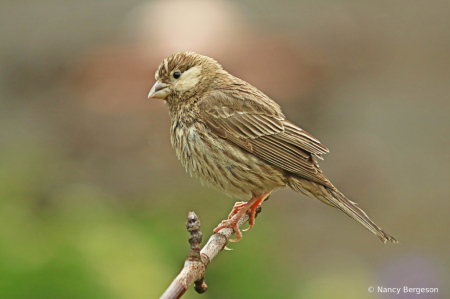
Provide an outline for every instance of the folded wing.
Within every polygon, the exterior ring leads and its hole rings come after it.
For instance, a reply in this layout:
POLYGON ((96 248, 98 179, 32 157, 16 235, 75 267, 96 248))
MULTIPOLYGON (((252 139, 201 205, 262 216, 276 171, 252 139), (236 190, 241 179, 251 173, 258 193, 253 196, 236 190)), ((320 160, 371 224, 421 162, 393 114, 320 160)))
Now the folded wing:
POLYGON ((255 100, 251 100, 251 94, 246 94, 246 101, 237 98, 238 94, 215 91, 206 95, 200 102, 200 108, 204 112, 202 120, 213 133, 251 153, 263 160, 299 176, 326 186, 332 186, 323 174, 313 156, 323 159, 321 155, 330 152, 317 139, 300 128, 285 119, 280 110, 255 100))

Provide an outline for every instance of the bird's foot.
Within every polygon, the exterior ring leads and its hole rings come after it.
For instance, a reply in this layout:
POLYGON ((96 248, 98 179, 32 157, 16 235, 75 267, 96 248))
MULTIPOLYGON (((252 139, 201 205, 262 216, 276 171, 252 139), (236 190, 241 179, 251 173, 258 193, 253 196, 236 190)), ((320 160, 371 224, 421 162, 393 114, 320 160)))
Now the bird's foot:
POLYGON ((269 196, 270 192, 269 192, 260 197, 256 197, 252 198, 249 202, 238 202, 234 205, 233 209, 229 215, 227 220, 222 221, 214 230, 214 233, 218 233, 221 229, 230 227, 233 228, 236 234, 236 239, 230 239, 229 241, 233 242, 237 242, 242 238, 242 234, 237 224, 244 214, 250 209, 249 218, 249 223, 250 227, 242 231, 248 231, 254 226, 256 214, 256 211, 260 204, 269 196))
POLYGON ((214 233, 216 233, 220 231, 221 229, 226 228, 233 228, 236 234, 236 239, 229 239, 230 242, 235 242, 239 241, 242 237, 242 234, 237 224, 241 217, 237 218, 238 217, 233 217, 233 218, 228 220, 224 220, 214 229, 214 233))
POLYGON ((234 206, 232 211, 230 213, 228 217, 228 220, 232 219, 232 217, 238 213, 241 209, 247 205, 247 202, 236 202, 234 206))
POLYGON ((233 242, 237 242, 238 241, 242 238, 242 234, 237 224, 240 219, 244 213, 248 210, 248 203, 246 202, 236 202, 231 212, 228 217, 228 219, 223 221, 214 229, 214 233, 216 233, 222 229, 225 228, 229 228, 229 227, 233 228, 236 234, 236 239, 230 239, 229 241, 233 242), (241 210, 244 209, 243 211, 241 210))
POLYGON ((256 215, 256 211, 260 204, 264 201, 266 197, 262 197, 254 203, 249 207, 250 212, 249 223, 250 226, 246 229, 243 229, 243 231, 248 231, 253 228, 255 221, 256 215))

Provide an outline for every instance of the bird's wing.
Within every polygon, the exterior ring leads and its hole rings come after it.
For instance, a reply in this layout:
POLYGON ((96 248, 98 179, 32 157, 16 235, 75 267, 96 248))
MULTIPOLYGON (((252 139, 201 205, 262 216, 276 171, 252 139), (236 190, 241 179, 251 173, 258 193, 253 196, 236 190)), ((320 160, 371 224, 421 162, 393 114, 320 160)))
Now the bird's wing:
POLYGON ((285 119, 278 106, 271 106, 264 104, 268 100, 262 101, 250 100, 251 94, 245 94, 246 100, 242 100, 239 93, 229 93, 221 91, 214 91, 207 94, 200 100, 199 107, 202 112, 202 120, 212 133, 244 149, 258 157, 289 172, 326 186, 332 185, 322 173, 312 154, 321 159, 321 155, 330 151, 311 135, 285 119))

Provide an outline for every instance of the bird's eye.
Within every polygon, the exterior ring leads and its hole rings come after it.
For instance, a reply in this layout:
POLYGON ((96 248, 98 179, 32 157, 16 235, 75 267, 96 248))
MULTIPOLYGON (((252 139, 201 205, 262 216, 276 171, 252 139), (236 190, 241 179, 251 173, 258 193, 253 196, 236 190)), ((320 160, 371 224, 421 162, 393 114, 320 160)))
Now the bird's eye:
POLYGON ((173 76, 176 80, 177 79, 181 76, 181 73, 179 72, 175 72, 174 74, 173 72, 173 76))

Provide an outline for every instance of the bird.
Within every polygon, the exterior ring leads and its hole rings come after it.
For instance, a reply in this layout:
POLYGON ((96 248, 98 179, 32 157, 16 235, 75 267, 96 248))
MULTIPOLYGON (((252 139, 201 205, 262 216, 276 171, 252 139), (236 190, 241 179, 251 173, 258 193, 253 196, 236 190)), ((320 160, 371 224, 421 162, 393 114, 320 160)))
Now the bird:
POLYGON ((329 153, 328 149, 317 139, 287 119, 278 104, 254 86, 228 73, 215 59, 189 51, 171 54, 161 62, 155 74, 155 82, 147 97, 164 100, 168 107, 171 120, 170 132, 171 142, 177 157, 190 175, 199 179, 205 185, 213 187, 226 194, 242 200, 236 203, 230 215, 214 229, 214 234, 225 228, 230 227, 234 229, 236 237, 233 241, 239 241, 242 237, 242 233, 237 225, 238 221, 248 210, 250 217, 248 230, 254 226, 256 210, 259 206, 274 190, 287 187, 295 191, 317 199, 326 204, 340 210, 373 233, 384 243, 388 241, 398 243, 396 239, 385 232, 371 220, 366 213, 337 189, 323 173, 316 159, 323 159, 322 155, 329 153))

